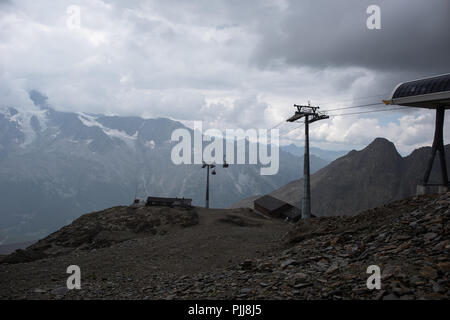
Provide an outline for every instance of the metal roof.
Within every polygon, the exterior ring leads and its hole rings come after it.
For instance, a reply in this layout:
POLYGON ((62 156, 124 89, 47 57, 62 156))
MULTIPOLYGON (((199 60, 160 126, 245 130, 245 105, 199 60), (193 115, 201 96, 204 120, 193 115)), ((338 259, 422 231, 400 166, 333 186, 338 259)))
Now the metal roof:
POLYGON ((450 73, 445 74, 401 83, 393 90, 391 99, 385 102, 386 104, 407 106, 416 107, 428 108, 445 107, 446 109, 450 108, 450 73))
POLYGON ((192 199, 188 198, 175 198, 157 197, 149 196, 147 199, 147 201, 162 202, 167 202, 184 201, 192 201, 192 199))
POLYGON ((268 195, 265 195, 261 197, 255 200, 254 199, 254 204, 256 204, 260 206, 265 208, 270 211, 273 211, 285 206, 289 207, 293 206, 288 203, 268 195))

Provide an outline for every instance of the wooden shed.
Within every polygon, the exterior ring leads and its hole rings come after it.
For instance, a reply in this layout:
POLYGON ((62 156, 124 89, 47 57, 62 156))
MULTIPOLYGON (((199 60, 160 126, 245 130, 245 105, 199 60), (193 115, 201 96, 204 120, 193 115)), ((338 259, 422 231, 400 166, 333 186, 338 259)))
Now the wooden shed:
POLYGON ((264 214, 274 217, 283 219, 287 218, 291 220, 297 220, 300 215, 300 209, 295 207, 288 203, 273 197, 269 195, 265 195, 255 200, 254 201, 254 209, 264 214))
POLYGON ((149 206, 177 206, 188 207, 192 206, 192 199, 184 198, 175 198, 155 197, 149 196, 147 199, 146 205, 149 206))

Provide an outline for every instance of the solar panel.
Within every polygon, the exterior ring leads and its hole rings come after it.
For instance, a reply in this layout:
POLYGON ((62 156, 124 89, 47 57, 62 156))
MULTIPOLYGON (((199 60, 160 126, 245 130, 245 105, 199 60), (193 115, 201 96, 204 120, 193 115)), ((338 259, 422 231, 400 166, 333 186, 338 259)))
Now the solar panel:
POLYGON ((450 105, 450 74, 442 74, 444 75, 435 76, 427 78, 405 82, 400 84, 395 88, 389 104, 417 107, 428 108, 444 107, 448 109, 450 105))
POLYGON ((450 74, 446 74, 441 76, 429 78, 402 83, 395 91, 393 95, 393 99, 402 97, 441 92, 446 91, 450 91, 450 74))

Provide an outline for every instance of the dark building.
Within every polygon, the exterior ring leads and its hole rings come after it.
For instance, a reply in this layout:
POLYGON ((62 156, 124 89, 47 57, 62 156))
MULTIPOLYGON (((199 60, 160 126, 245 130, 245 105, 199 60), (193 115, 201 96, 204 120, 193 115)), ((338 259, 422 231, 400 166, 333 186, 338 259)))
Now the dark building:
POLYGON ((171 206, 191 207, 192 205, 192 199, 184 198, 175 198, 155 197, 150 196, 147 198, 146 205, 149 206, 168 206, 173 207, 171 206))
POLYGON ((288 218, 290 220, 294 221, 298 220, 301 215, 301 211, 299 208, 295 207, 288 203, 268 195, 266 195, 254 200, 254 209, 264 214, 274 217, 284 219, 288 218))
MULTIPOLYGON (((301 209, 297 207, 294 206, 290 209, 286 210, 283 214, 288 220, 293 221, 298 221, 301 217, 301 209)), ((311 218, 315 218, 315 216, 311 214, 311 218)))

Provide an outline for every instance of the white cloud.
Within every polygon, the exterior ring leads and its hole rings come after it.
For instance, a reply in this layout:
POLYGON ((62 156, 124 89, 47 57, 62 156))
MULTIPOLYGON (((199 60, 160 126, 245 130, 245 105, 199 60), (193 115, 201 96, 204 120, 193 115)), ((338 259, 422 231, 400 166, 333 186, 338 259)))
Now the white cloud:
MULTIPOLYGON (((419 147, 430 145, 433 139, 434 133, 435 111, 427 109, 425 110, 418 110, 411 114, 401 115, 398 120, 382 124, 379 119, 368 116, 364 117, 337 117, 311 125, 311 140, 320 144, 324 143, 324 145, 337 143, 336 144, 357 149, 362 148, 371 142, 375 137, 384 137, 394 142, 399 152, 404 155, 408 154, 413 150, 419 147)), ((444 140, 450 141, 450 131, 444 131, 444 140)), ((446 118, 445 127, 450 126, 450 119, 446 118)))
MULTIPOLYGON (((185 120, 205 120, 206 127, 229 128, 270 127, 284 120, 293 113, 293 103, 319 103, 324 109, 349 105, 332 102, 383 93, 401 78, 409 75, 352 66, 310 67, 307 63, 295 66, 285 64, 282 59, 271 59, 270 64, 262 65, 257 60, 262 41, 275 37, 284 41, 287 17, 292 18, 292 3, 286 0, 269 0, 234 4, 228 1, 207 2, 189 1, 84 1, 15 1, 0 13, 0 101, 3 105, 31 106, 26 92, 34 88, 49 96, 49 103, 60 110, 152 117, 166 117, 185 120), (81 7, 81 29, 72 30, 67 27, 67 8, 70 4, 81 7)), ((379 135, 394 141, 402 151, 431 142, 433 121, 430 111, 396 116, 392 123, 380 121, 376 116, 336 118, 311 125, 313 143, 332 148, 346 149, 365 145, 379 135)), ((290 133, 291 141, 298 141, 302 129, 290 133)))

